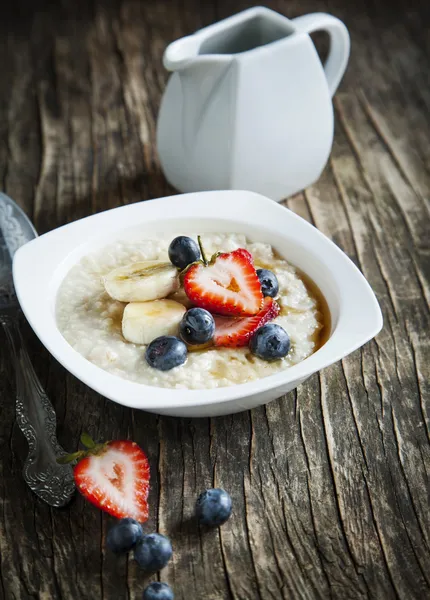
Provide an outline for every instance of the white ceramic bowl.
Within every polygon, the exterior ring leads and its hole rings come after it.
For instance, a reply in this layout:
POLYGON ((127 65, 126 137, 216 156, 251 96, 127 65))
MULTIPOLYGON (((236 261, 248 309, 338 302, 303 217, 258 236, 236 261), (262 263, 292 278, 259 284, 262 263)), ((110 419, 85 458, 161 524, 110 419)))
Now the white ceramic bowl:
POLYGON ((234 191, 221 191, 186 194, 128 205, 79 220, 43 235, 20 248, 15 255, 13 267, 14 280, 19 302, 30 324, 42 342, 57 360, 74 375, 99 393, 120 404, 165 415, 197 417, 222 415, 249 409, 268 402, 293 389, 315 372, 341 359, 367 342, 379 332, 382 326, 381 312, 373 291, 361 273, 340 249, 314 227, 287 209, 264 197, 250 192, 234 191), (175 231, 212 232, 236 232, 246 234, 250 240, 269 243, 285 258, 305 272, 318 286, 326 299, 331 313, 332 327, 330 338, 318 351, 302 362, 274 375, 251 382, 217 389, 199 390, 181 390, 153 387, 120 378, 105 371, 91 363, 71 347, 57 328, 55 317, 55 305, 58 288, 69 269, 85 255, 120 238, 139 235, 144 238, 147 233, 156 231, 166 233, 175 231))

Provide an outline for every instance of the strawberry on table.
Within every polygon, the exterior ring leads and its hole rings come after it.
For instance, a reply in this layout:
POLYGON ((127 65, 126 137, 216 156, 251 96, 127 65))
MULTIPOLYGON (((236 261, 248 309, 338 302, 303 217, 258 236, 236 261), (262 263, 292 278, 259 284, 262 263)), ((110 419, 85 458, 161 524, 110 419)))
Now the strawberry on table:
POLYGON ((280 311, 279 306, 273 298, 269 297, 265 297, 261 310, 255 316, 231 318, 219 316, 215 316, 215 329, 214 342, 216 346, 237 347, 246 346, 256 330, 269 321, 277 317, 280 311))
POLYGON ((240 248, 229 253, 222 253, 214 255, 209 263, 206 258, 202 248, 202 261, 192 264, 187 271, 184 278, 184 289, 191 302, 196 306, 205 309, 214 314, 229 316, 243 316, 256 315, 260 310, 263 300, 261 285, 254 267, 252 256, 247 250, 240 248))
POLYGON ((57 459, 60 463, 78 461, 74 468, 74 476, 76 485, 81 494, 97 507, 118 518, 130 517, 140 522, 148 520, 148 499, 150 473, 148 460, 144 452, 135 442, 127 441, 112 441, 102 444, 96 444, 85 433, 80 439, 87 449, 57 459))

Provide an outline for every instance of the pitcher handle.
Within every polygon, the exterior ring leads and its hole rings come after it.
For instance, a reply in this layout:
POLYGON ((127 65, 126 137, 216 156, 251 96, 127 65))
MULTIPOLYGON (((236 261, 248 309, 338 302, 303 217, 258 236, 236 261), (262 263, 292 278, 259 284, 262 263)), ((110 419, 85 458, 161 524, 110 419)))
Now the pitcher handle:
POLYGON ((331 15, 324 13, 313 13, 307 15, 301 16, 294 19, 292 21, 297 30, 310 34, 318 30, 324 30, 330 35, 330 50, 324 68, 329 90, 333 97, 345 71, 348 61, 350 50, 350 38, 348 30, 342 21, 331 15))

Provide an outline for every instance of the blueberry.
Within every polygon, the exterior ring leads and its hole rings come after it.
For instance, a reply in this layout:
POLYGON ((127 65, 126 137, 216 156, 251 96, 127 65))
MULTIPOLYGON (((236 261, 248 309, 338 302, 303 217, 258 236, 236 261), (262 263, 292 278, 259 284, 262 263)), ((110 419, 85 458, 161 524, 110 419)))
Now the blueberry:
POLYGON ((180 334, 182 339, 189 344, 202 344, 211 340, 214 335, 215 329, 215 322, 213 317, 207 310, 200 308, 192 308, 186 312, 180 324, 180 334))
POLYGON ((143 531, 141 525, 135 520, 131 518, 123 518, 108 531, 106 543, 108 547, 112 552, 119 553, 125 553, 130 551, 143 537, 143 531))
POLYGON ((152 341, 148 346, 146 352, 146 359, 149 365, 154 368, 162 371, 166 371, 183 364, 186 360, 187 356, 187 348, 184 342, 175 336, 160 336, 152 341))
POLYGON ((159 570, 166 566, 172 555, 172 547, 169 539, 164 535, 156 533, 143 535, 143 538, 139 544, 135 546, 134 555, 135 559, 141 568, 148 572, 154 572, 159 570))
POLYGON ((172 590, 168 584, 164 583, 156 582, 152 582, 144 591, 143 596, 143 600, 174 600, 174 595, 172 590))
POLYGON ((179 236, 172 241, 168 250, 169 258, 173 265, 181 269, 185 269, 190 264, 200 259, 200 250, 198 244, 191 238, 184 236, 179 236))
POLYGON ((259 328, 253 335, 250 340, 249 347, 252 353, 261 358, 268 361, 279 359, 287 355, 290 349, 290 339, 288 333, 279 325, 272 323, 268 323, 259 328))
POLYGON ((279 291, 279 284, 276 275, 272 271, 265 269, 257 269, 256 273, 260 281, 263 295, 265 296, 276 297, 279 291))
POLYGON ((218 488, 213 489, 209 489, 202 493, 199 497, 196 504, 196 512, 198 520, 201 524, 213 527, 219 526, 226 522, 230 516, 232 511, 232 501, 230 496, 225 490, 218 488))

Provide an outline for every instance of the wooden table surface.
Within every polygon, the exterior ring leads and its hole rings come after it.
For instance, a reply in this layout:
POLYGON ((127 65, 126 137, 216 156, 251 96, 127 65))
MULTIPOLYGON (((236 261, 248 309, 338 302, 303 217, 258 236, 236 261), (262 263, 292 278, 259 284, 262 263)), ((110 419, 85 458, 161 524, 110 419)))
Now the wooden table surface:
MULTIPOLYGON (((267 4, 291 17, 314 11, 329 11, 343 19, 353 36, 350 66, 335 100, 336 135, 329 162, 318 183, 284 203, 313 223, 343 249, 360 268, 379 297, 386 325, 376 339, 346 359, 314 376, 293 393, 265 407, 229 417, 196 420, 165 418, 123 408, 96 394, 65 371, 40 344, 28 327, 23 326, 35 368, 57 411, 59 439, 66 449, 75 450, 82 430, 100 440, 128 437, 142 445, 149 455, 152 471, 149 530, 159 530, 173 538, 174 558, 160 576, 174 587, 176 600, 330 599, 430 599, 429 444, 429 319, 430 73, 429 0, 377 0, 366 2, 303 0, 274 0, 267 4), (220 530, 202 536, 191 517, 197 493, 215 484, 232 492, 235 516, 220 530)), ((17 0, 2 7, 0 46, 0 186, 28 212, 40 233, 103 209, 173 193, 161 174, 154 141, 157 112, 167 77, 160 60, 166 43, 252 4, 238 1, 120 0, 17 0)), ((78 497, 64 510, 51 509, 31 494, 20 476, 27 446, 15 422, 13 369, 0 332, 1 462, 0 552, 1 558, 0 597, 6 599, 139 599, 146 581, 132 559, 117 558, 105 550, 105 537, 112 520, 78 497)))

